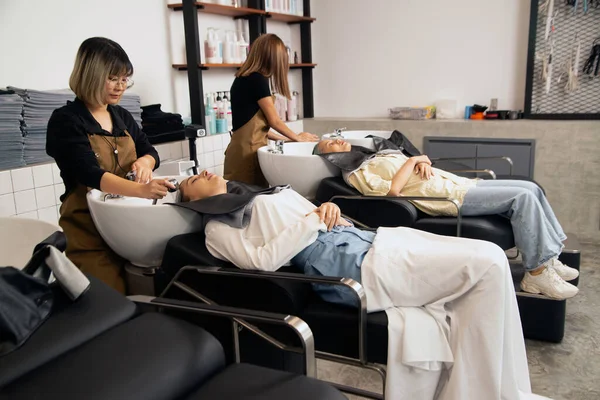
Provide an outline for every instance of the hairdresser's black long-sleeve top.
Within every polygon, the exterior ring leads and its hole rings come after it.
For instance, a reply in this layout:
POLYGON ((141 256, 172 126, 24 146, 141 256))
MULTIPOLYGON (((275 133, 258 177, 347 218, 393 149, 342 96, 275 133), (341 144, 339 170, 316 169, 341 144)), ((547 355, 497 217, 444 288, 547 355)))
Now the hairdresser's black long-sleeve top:
POLYGON ((65 185, 65 194, 61 195, 61 200, 79 184, 100 190, 100 180, 105 172, 99 165, 88 138, 88 134, 98 134, 120 136, 124 136, 126 129, 135 143, 136 152, 138 158, 149 154, 156 160, 155 169, 159 166, 160 160, 157 152, 149 142, 146 135, 139 127, 129 112, 120 106, 109 105, 108 109, 113 123, 113 129, 111 133, 104 131, 81 100, 76 98, 73 102, 69 102, 64 106, 54 111, 48 123, 46 149, 47 154, 54 158, 61 172, 61 176, 65 185))

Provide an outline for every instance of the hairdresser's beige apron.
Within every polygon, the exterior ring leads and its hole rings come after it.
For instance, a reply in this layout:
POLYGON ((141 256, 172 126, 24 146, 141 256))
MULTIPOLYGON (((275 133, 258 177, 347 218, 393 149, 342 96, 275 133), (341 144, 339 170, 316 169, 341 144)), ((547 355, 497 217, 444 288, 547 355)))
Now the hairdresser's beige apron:
POLYGON ((257 152, 259 148, 268 145, 267 133, 271 130, 263 111, 259 109, 252 119, 239 129, 233 132, 230 143, 225 151, 224 170, 224 178, 228 180, 233 180, 265 187, 269 186, 260 168, 257 152))
MULTIPOLYGON (((59 224, 63 229, 67 239, 67 245, 66 254, 71 261, 84 272, 96 277, 121 293, 125 293, 124 267, 125 261, 111 250, 101 237, 94 224, 88 206, 86 196, 89 189, 79 183, 67 196, 61 206, 59 224)), ((137 158, 134 141, 126 130, 124 136, 103 136, 99 134, 88 134, 89 141, 101 168, 118 176, 123 177, 137 158)))

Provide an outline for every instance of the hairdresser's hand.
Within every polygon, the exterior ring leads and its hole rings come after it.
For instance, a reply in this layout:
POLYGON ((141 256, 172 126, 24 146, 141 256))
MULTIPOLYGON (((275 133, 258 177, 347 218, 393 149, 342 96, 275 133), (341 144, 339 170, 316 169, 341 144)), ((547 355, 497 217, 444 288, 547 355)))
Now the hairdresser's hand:
POLYGON ((315 142, 319 141, 319 137, 313 134, 306 132, 302 132, 296 136, 298 136, 297 142, 315 142))
POLYGON ((321 222, 324 222, 327 227, 328 232, 336 225, 337 225, 339 220, 340 220, 341 212, 339 208, 336 204, 328 202, 329 203, 323 203, 320 207, 316 208, 313 212, 319 215, 321 222))
POLYGON ((165 178, 155 179, 145 184, 141 185, 141 192, 139 197, 150 199, 161 199, 167 195, 169 188, 176 189, 176 187, 165 178))
POLYGON ((415 174, 420 174, 422 180, 429 180, 434 174, 432 167, 428 164, 424 162, 417 164, 415 168, 415 174))
POLYGON ((424 163, 428 165, 432 165, 432 163, 428 156, 424 155, 419 155, 421 156, 415 156, 410 158, 411 161, 412 159, 415 163, 416 164, 424 163))
POLYGON ((137 159, 132 165, 131 169, 136 172, 136 182, 146 184, 152 180, 152 170, 154 165, 154 159, 150 160, 150 157, 144 156, 137 159))

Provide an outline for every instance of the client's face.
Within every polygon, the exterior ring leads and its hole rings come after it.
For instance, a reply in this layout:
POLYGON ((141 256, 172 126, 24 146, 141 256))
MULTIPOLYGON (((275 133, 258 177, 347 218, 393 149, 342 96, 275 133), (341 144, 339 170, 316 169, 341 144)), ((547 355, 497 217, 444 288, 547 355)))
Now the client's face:
POLYGON ((320 141, 318 145, 319 147, 319 151, 323 154, 342 152, 347 152, 351 151, 351 144, 341 139, 329 139, 320 141))
POLYGON ((187 201, 193 201, 221 194, 227 193, 226 181, 220 176, 204 170, 199 174, 186 179, 180 183, 180 190, 184 199, 187 201))

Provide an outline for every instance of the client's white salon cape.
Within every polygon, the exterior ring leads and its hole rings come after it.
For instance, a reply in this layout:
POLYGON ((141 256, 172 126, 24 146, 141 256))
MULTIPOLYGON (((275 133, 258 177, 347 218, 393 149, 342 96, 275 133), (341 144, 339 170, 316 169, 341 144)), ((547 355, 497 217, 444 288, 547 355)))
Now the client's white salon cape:
MULTIPOLYGON (((369 312, 385 310, 388 316, 388 369, 386 398, 393 400, 463 400, 470 399, 503 400, 541 399, 531 393, 526 355, 512 280, 506 257, 500 248, 487 242, 435 235, 406 228, 380 228, 374 242, 361 267, 362 284, 365 288, 369 312)), ((276 270, 313 241, 324 227, 315 214, 305 215, 314 210, 315 206, 292 190, 284 190, 277 194, 255 197, 250 225, 240 230, 216 221, 209 222, 206 228, 206 245, 212 255, 246 269, 276 270)))

